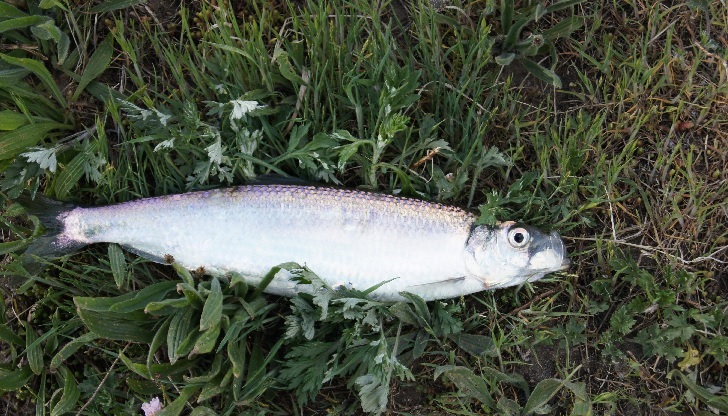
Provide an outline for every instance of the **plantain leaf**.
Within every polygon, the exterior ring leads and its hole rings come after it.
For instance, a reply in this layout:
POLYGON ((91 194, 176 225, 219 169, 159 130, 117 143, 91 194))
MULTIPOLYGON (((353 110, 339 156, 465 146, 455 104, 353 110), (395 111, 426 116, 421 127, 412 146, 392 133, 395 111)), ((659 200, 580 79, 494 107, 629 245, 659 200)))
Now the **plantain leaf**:
POLYGON ((0 391, 11 391, 16 390, 24 386, 33 375, 33 372, 29 366, 24 366, 18 370, 6 372, 0 368, 0 391))
POLYGON ((559 76, 555 72, 540 65, 530 60, 522 57, 519 61, 529 72, 538 78, 558 88, 562 88, 562 84, 559 76))
POLYGON ((23 126, 12 131, 0 134, 0 160, 11 159, 15 157, 30 147, 35 145, 47 136, 45 135, 54 129, 69 129, 71 126, 62 123, 52 122, 41 122, 23 126))
POLYGON ((7 131, 11 131, 29 123, 30 121, 26 115, 9 110, 2 110, 0 113, 0 130, 7 131))
POLYGON ((55 370, 59 368, 67 358, 76 353, 81 347, 97 338, 96 334, 89 332, 74 339, 68 343, 57 353, 52 357, 50 364, 50 369, 55 370))
POLYGON ((115 282, 118 288, 120 288, 125 284, 127 277, 126 264, 126 260, 123 252, 119 245, 115 244, 110 244, 108 248, 108 253, 110 265, 115 282))
POLYGON ((36 75, 49 89, 62 108, 67 108, 67 103, 51 74, 41 62, 31 58, 17 58, 4 54, 0 54, 0 58, 10 64, 15 65, 30 71, 36 75))
POLYGON ((222 316, 223 298, 219 281, 214 277, 211 282, 211 289, 208 295, 203 308, 200 321, 200 331, 205 331, 219 324, 222 316))
POLYGON ((192 395, 196 393, 202 386, 198 385, 193 385, 184 388, 179 395, 173 402, 169 404, 158 413, 157 412, 156 416, 178 416, 182 411, 187 404, 192 395))
POLYGON ((79 153, 67 164, 57 177, 54 183, 54 191, 57 198, 63 200, 67 197, 70 191, 79 181, 84 172, 84 165, 86 162, 84 153, 79 153))
POLYGON ((93 54, 91 55, 84 71, 81 75, 78 85, 72 97, 75 102, 78 97, 89 84, 92 81, 107 69, 111 61, 113 53, 113 35, 109 34, 97 47, 93 54))
POLYGON ((107 0, 93 7, 90 11, 92 13, 103 13, 116 10, 127 8, 136 5, 141 4, 146 2, 146 0, 107 0))
POLYGON ((435 369, 434 376, 436 380, 443 373, 451 382, 457 386, 461 393, 474 398, 480 401, 488 407, 494 408, 496 404, 491 395, 488 387, 483 378, 476 375, 469 368, 458 366, 449 365, 445 366, 440 366, 435 369))
POLYGON ((37 334, 30 324, 31 323, 25 323, 26 335, 26 356, 30 367, 34 374, 39 375, 44 370, 44 359, 40 341, 37 334))
POLYGON ((560 389, 564 386, 564 382, 561 380, 551 378, 549 379, 544 379, 538 383, 532 392, 522 412, 523 415, 528 415, 536 411, 547 404, 549 400, 557 394, 560 389))
POLYGON ((63 375, 64 383, 63 392, 61 398, 51 410, 51 416, 59 416, 71 411, 74 407, 80 396, 80 391, 78 390, 77 383, 71 371, 64 367, 63 368, 63 375))
POLYGON ((124 313, 143 310, 151 302, 157 302, 163 299, 166 295, 168 293, 176 288, 176 283, 171 281, 157 283, 135 292, 133 298, 116 303, 108 308, 110 311, 124 313))
POLYGON ((26 16, 28 15, 10 4, 6 2, 0 2, 0 16, 7 18, 14 18, 26 16))
POLYGON ((683 384, 703 403, 716 409, 721 412, 728 414, 728 397, 714 394, 709 392, 707 389, 699 385, 679 370, 674 370, 669 373, 669 377, 674 374, 678 374, 683 384))
POLYGON ((50 18, 43 16, 23 16, 5 20, 0 23, 0 33, 7 32, 7 31, 20 29, 37 25, 50 21, 50 18))
POLYGON ((178 354, 178 350, 190 333, 190 330, 194 328, 192 322, 192 318, 195 311, 191 308, 186 309, 182 309, 175 314, 171 320, 167 334, 167 339, 168 357, 171 364, 175 363, 181 354, 178 354))
POLYGON ((24 345, 24 341, 7 326, 4 324, 0 324, 0 340, 9 343, 15 344, 20 346, 24 345))
POLYGON ((197 339, 195 344, 190 354, 193 355, 205 354, 211 352, 214 348, 218 340, 221 328, 220 323, 208 329, 201 334, 197 339))

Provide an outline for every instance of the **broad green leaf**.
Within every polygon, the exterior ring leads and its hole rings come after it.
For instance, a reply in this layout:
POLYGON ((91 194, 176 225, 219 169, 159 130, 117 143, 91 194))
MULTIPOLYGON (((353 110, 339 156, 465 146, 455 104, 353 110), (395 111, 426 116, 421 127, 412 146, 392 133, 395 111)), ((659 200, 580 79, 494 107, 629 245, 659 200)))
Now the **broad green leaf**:
POLYGON ((223 297, 219 281, 213 277, 211 283, 211 288, 204 305, 201 316, 200 323, 200 331, 205 331, 219 324, 221 319, 223 303, 223 297))
POLYGON ((68 11, 68 9, 58 0, 41 0, 39 4, 39 7, 46 10, 54 7, 58 7, 62 9, 63 10, 68 11))
POLYGON ((153 284, 145 288, 135 292, 133 298, 122 301, 110 306, 109 310, 113 312, 125 313, 129 312, 143 310, 151 302, 157 302, 163 299, 168 293, 176 288, 176 283, 172 281, 166 281, 153 284))
POLYGON ((501 0, 500 10, 501 14, 501 24, 503 32, 506 33, 509 31, 511 26, 513 22, 514 10, 514 0, 501 0))
POLYGON ((15 344, 19 346, 23 346, 25 344, 22 338, 13 332, 9 327, 4 324, 0 324, 0 340, 9 343, 15 344))
POLYGON ((706 389, 698 384, 687 376, 682 372, 678 370, 672 370, 669 375, 678 374, 682 382, 701 402, 727 414, 728 414, 728 397, 724 395, 721 396, 711 393, 706 389))
POLYGON ((48 20, 42 23, 31 27, 31 32, 38 38, 47 41, 51 39, 57 43, 60 39, 62 33, 52 20, 48 20))
POLYGON ((52 122, 41 122, 23 126, 12 131, 0 134, 0 160, 11 159, 15 157, 30 147, 35 145, 46 137, 47 133, 53 130, 60 129, 69 129, 70 126, 62 123, 52 122))
POLYGON ((487 406, 493 408, 496 404, 492 398, 488 387, 483 378, 476 375, 469 368, 465 367, 448 365, 449 366, 440 366, 435 369, 434 378, 436 379, 443 373, 452 383, 456 385, 461 393, 474 398, 480 401, 487 406))
POLYGON ((516 56, 514 53, 508 52, 504 52, 495 58, 496 63, 500 65, 505 66, 509 65, 512 63, 516 56))
POLYGON ((416 314, 409 304, 404 302, 397 302, 389 308, 389 312, 396 316, 400 320, 405 323, 422 327, 423 325, 420 318, 416 314))
POLYGON ((24 386, 33 375, 33 372, 29 366, 24 366, 20 369, 11 371, 5 371, 0 368, 0 391, 11 391, 16 390, 24 386))
POLYGON ((81 347, 97 338, 96 334, 89 332, 78 337, 69 342, 57 353, 52 357, 50 364, 50 369, 55 370, 61 366, 66 359, 77 352, 81 347))
POLYGON ((157 315, 164 315, 171 314, 172 310, 190 306, 190 303, 188 299, 183 297, 183 298, 166 299, 158 302, 151 302, 145 307, 144 311, 147 313, 157 315))
MULTIPOLYGON (((153 339, 150 345, 146 363, 147 369, 152 368, 154 356, 157 351, 163 344, 166 341, 170 323, 172 318, 168 317, 163 323, 156 331, 153 339)), ((151 373, 147 376, 151 378, 151 373)))
POLYGON ((63 65, 68 57, 70 49, 70 39, 68 35, 64 32, 62 32, 59 39, 57 43, 57 65, 63 65))
POLYGON ((90 13, 103 13, 107 12, 126 8, 140 4, 146 3, 146 0, 107 0, 91 8, 90 13))
POLYGON ((156 416, 179 416, 190 399, 201 387, 200 385, 194 385, 185 387, 177 398, 173 402, 169 404, 160 411, 156 416))
POLYGON ((62 108, 67 108, 67 103, 51 74, 41 62, 31 58, 17 58, 4 54, 0 54, 0 58, 10 64, 15 65, 30 71, 36 75, 49 89, 62 108))
POLYGON ((26 16, 28 15, 10 4, 6 2, 0 2, 0 16, 7 18, 14 18, 26 16))
POLYGON ((529 72, 538 78, 558 88, 562 88, 562 84, 559 76, 553 71, 549 69, 545 68, 538 64, 530 60, 522 57, 519 61, 529 72))
POLYGON ((246 339, 245 338, 241 339, 235 340, 230 340, 227 345, 227 350, 228 356, 232 365, 232 369, 234 377, 238 378, 242 376, 245 368, 246 356, 246 339))
POLYGON ((171 264, 173 265, 172 266, 177 273, 180 278, 187 284, 191 286, 194 286, 194 280, 189 270, 188 270, 179 264, 175 262, 171 264))
POLYGON ((273 55, 273 59, 278 65, 281 75, 288 80, 292 82, 296 85, 302 85, 307 84, 296 72, 293 66, 290 62, 288 53, 282 48, 276 45, 273 55))
POLYGON ((130 370, 138 375, 151 380, 152 378, 149 373, 148 366, 143 364, 134 362, 128 357, 124 354, 120 352, 119 357, 123 364, 130 370))
POLYGON ((190 354, 193 355, 205 354, 211 352, 214 348, 216 344, 219 337, 221 327, 219 323, 217 325, 208 329, 201 334, 197 339, 195 344, 190 354))
POLYGON ((67 197, 70 191, 80 180, 84 172, 84 165, 88 162, 86 162, 84 153, 79 153, 70 161, 58 175, 54 183, 54 190, 56 198, 63 200, 67 197))
POLYGON ((74 407, 80 396, 80 391, 78 390, 77 383, 71 371, 64 367, 63 372, 64 383, 63 392, 61 398, 51 410, 51 416, 59 416, 71 411, 74 407))
POLYGON ((414 312, 417 320, 425 329, 430 330, 432 320, 431 315, 429 309, 423 299, 418 296, 411 293, 405 292, 401 292, 400 294, 411 302, 414 307, 414 312))
POLYGON ((100 43, 90 58, 82 74, 77 87, 72 97, 72 100, 76 100, 81 93, 87 86, 91 82, 107 69, 111 61, 113 53, 113 35, 109 34, 105 40, 100 43))
POLYGON ((182 343, 183 343, 190 333, 190 330, 194 328, 192 321, 192 318, 194 314, 194 309, 191 308, 178 311, 171 320, 167 334, 167 340, 168 356, 170 363, 174 364, 180 356, 177 352, 182 343))
POLYGON ((10 19, 0 22, 0 33, 6 32, 11 30, 15 30, 32 26, 37 25, 50 21, 50 18, 43 16, 24 16, 10 19))
POLYGON ((31 323, 25 323, 26 335, 26 354, 29 366, 35 375, 40 375, 44 368, 44 357, 40 342, 37 334, 30 324, 31 323))
POLYGON ((126 261, 123 251, 117 244, 111 243, 108 248, 108 253, 110 265, 115 282, 118 288, 121 288, 125 283, 127 278, 126 261))
POLYGON ((113 305, 134 298, 138 292, 130 292, 123 295, 112 297, 74 297, 74 302, 78 308, 91 311, 100 312, 108 312, 113 305))
POLYGON ((148 343, 152 340, 153 336, 151 330, 153 321, 149 320, 147 315, 142 312, 137 312, 126 314, 122 314, 110 312, 103 313, 78 308, 78 314, 88 329, 100 337, 112 340, 129 341, 148 343))
POLYGON ((487 336, 463 333, 449 334, 448 337, 459 347, 470 354, 476 357, 481 357, 484 355, 494 357, 498 355, 497 347, 496 347, 492 338, 487 336))
POLYGON ((7 131, 15 130, 20 127, 29 123, 30 121, 26 115, 9 110, 0 111, 0 130, 7 131))
POLYGON ((190 416, 216 416, 219 414, 210 408, 205 406, 204 406, 198 406, 191 411, 190 416))
POLYGON ((557 394, 558 392, 564 385, 563 381, 561 380, 551 378, 549 379, 545 379, 539 382, 533 390, 523 410, 523 415, 528 415, 547 404, 549 400, 557 394))

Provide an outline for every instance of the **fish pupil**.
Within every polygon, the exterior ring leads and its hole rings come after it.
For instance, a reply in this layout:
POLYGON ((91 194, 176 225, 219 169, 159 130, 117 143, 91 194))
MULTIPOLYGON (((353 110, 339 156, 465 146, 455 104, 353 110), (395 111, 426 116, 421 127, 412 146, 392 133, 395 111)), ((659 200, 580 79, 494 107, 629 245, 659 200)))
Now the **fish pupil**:
POLYGON ((524 237, 522 233, 516 233, 515 235, 514 233, 514 238, 515 242, 519 244, 523 242, 524 241, 524 237))

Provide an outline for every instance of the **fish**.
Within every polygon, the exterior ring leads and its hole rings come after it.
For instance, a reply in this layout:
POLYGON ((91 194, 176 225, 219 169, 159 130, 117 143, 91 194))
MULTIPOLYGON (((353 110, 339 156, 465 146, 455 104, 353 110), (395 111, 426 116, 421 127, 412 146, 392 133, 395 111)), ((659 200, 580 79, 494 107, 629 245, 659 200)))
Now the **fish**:
MULTIPOLYGON (((133 253, 157 263, 175 262, 190 270, 201 270, 212 276, 239 273, 249 284, 256 285, 276 266, 291 262, 306 266, 331 288, 345 287, 363 291, 376 287, 368 296, 384 302, 407 301, 402 292, 412 293, 427 301, 458 297, 486 290, 510 287, 536 281, 549 273, 566 269, 569 265, 564 244, 558 232, 545 233, 531 226, 511 221, 490 226, 477 223, 477 215, 454 206, 380 193, 349 189, 297 184, 250 184, 239 186, 140 199, 106 206, 83 207, 56 201, 41 196, 21 202, 29 214, 37 216, 46 228, 46 234, 35 239, 26 251, 25 256, 56 257, 71 253, 87 245, 101 243, 116 243, 133 253)), ((302 285, 291 271, 280 270, 263 290, 268 293, 290 297, 310 289, 311 285, 302 285)))

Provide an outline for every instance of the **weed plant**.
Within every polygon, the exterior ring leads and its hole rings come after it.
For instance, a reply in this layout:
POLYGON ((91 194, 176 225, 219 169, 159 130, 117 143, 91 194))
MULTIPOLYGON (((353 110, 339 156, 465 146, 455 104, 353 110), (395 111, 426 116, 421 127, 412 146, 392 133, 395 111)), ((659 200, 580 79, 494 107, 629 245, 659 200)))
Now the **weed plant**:
POLYGON ((141 404, 159 396, 166 415, 410 413, 507 414, 722 414, 728 412, 728 274, 728 133, 728 12, 720 0, 679 3, 558 1, 412 2, 234 2, 212 0, 173 7, 157 1, 29 1, 0 3, 0 190, 3 196, 0 291, 0 402, 8 414, 138 414, 141 404), (574 266, 532 285, 428 303, 409 295, 409 303, 381 304, 361 292, 326 287, 311 270, 296 264, 280 264, 317 292, 288 299, 266 295, 237 275, 215 278, 144 260, 113 244, 94 246, 46 263, 44 271, 25 270, 22 251, 44 230, 13 201, 24 191, 91 206, 235 184, 269 173, 444 202, 479 212, 482 224, 513 219, 563 233, 574 266))

